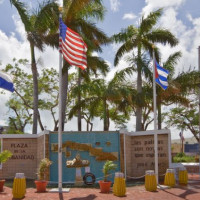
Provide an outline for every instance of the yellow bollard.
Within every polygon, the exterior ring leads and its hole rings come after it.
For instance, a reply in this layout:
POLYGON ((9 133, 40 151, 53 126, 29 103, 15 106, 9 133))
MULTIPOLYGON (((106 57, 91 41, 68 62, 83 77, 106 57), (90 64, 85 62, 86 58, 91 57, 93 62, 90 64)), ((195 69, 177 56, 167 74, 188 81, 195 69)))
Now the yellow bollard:
POLYGON ((156 177, 154 171, 155 170, 148 170, 147 172, 146 170, 145 177, 145 187, 147 191, 156 191, 157 187, 156 177))
POLYGON ((175 170, 173 169, 167 169, 165 176, 164 183, 164 185, 171 186, 169 187, 174 187, 176 182, 175 177, 175 170))
POLYGON ((187 186, 188 181, 188 177, 187 170, 184 168, 179 168, 179 184, 186 184, 187 186))
POLYGON ((24 173, 16 173, 16 175, 14 179, 12 194, 13 194, 13 198, 17 198, 20 199, 24 197, 26 192, 26 182, 25 178, 24 173))
POLYGON ((115 175, 114 183, 113 187, 113 191, 114 195, 118 196, 120 197, 125 196, 126 192, 126 186, 124 176, 124 174, 120 172, 116 172, 115 175))

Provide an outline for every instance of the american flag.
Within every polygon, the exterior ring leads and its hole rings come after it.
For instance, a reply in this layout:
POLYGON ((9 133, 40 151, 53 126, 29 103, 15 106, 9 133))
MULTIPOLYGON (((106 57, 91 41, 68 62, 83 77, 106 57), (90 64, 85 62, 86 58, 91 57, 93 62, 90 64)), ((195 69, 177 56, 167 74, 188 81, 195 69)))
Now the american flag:
POLYGON ((70 65, 74 65, 84 70, 87 66, 87 59, 86 54, 87 50, 87 46, 83 40, 78 33, 75 32, 69 28, 65 25, 61 18, 59 19, 60 25, 60 29, 59 48, 60 52, 62 53, 64 58, 70 65))

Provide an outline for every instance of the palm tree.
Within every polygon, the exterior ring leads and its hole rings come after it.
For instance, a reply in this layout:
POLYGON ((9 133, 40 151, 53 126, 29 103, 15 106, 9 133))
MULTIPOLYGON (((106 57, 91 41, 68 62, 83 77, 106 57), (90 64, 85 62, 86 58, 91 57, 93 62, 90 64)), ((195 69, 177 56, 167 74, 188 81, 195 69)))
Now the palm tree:
POLYGON ((168 117, 168 120, 166 120, 167 125, 171 127, 171 126, 175 127, 179 130, 184 129, 182 130, 187 130, 191 132, 198 142, 199 142, 199 120, 198 103, 198 99, 197 102, 191 103, 189 107, 181 106, 180 105, 172 109, 167 113, 166 113, 168 117))
POLYGON ((161 106, 162 104, 168 106, 171 104, 177 103, 181 103, 182 105, 187 106, 189 102, 188 101, 184 96, 180 89, 180 88, 176 87, 177 84, 173 81, 175 80, 174 75, 174 67, 177 63, 181 56, 181 52, 176 52, 172 54, 171 54, 168 58, 163 64, 163 68, 168 70, 170 72, 168 78, 168 82, 169 86, 167 90, 163 90, 159 87, 157 86, 156 92, 157 94, 157 100, 158 118, 158 129, 161 129, 162 127, 162 119, 161 106))
MULTIPOLYGON (((65 24, 75 31, 80 34, 83 39, 86 43, 89 49, 88 53, 88 67, 95 70, 104 65, 100 65, 100 59, 95 65, 94 63, 95 57, 90 63, 91 53, 93 51, 102 52, 101 45, 106 44, 110 41, 109 40, 105 33, 96 27, 94 20, 102 20, 104 15, 104 8, 102 5, 101 0, 95 0, 97 1, 89 0, 70 0, 64 1, 63 10, 63 20, 65 24)), ((64 61, 62 83, 63 83, 62 88, 62 110, 64 111, 66 110, 67 97, 68 85, 68 70, 70 65, 64 61)), ((81 112, 79 108, 78 127, 78 129, 81 130, 81 112)), ((62 129, 64 129, 65 112, 63 112, 62 115, 62 129)), ((81 82, 81 73, 80 72, 79 81, 79 86, 81 82)), ((88 68, 85 72, 89 72, 88 68)), ((79 102, 81 98, 79 94, 79 102)))
POLYGON ((182 129, 191 131, 191 132, 197 140, 198 142, 199 140, 198 136, 199 128, 199 113, 197 112, 198 108, 198 98, 200 78, 200 72, 198 71, 189 69, 187 72, 183 72, 181 73, 173 80, 175 87, 179 89, 179 90, 182 94, 187 99, 188 105, 186 106, 183 104, 179 104, 174 108, 170 110, 171 111, 166 114, 170 120, 166 120, 168 125, 177 127, 178 129, 182 129))
MULTIPOLYGON (((106 81, 102 79, 95 79, 90 82, 86 82, 81 85, 81 91, 85 94, 84 99, 81 100, 80 103, 75 104, 72 108, 69 114, 69 119, 70 119, 76 114, 79 107, 82 107, 84 111, 88 110, 89 116, 90 114, 89 119, 91 120, 95 117, 100 117, 100 119, 103 119, 103 126, 104 131, 108 131, 109 129, 110 123, 110 119, 117 121, 124 121, 120 119, 120 114, 117 107, 113 107, 123 100, 123 93, 125 92, 126 88, 116 82, 115 78, 107 83, 106 82, 106 81)), ((77 88, 74 88, 74 94, 77 94, 77 88)), ((125 116, 123 117, 128 119, 128 115, 123 115, 125 116)))
MULTIPOLYGON (((199 73, 195 71, 182 72, 175 77, 175 66, 181 56, 181 52, 176 52, 172 54, 168 57, 168 58, 163 64, 163 68, 169 70, 168 82, 169 86, 165 91, 162 89, 157 85, 156 91, 157 97, 158 120, 158 129, 162 129, 162 118, 161 105, 169 106, 170 105, 175 104, 186 107, 190 106, 190 101, 188 98, 188 92, 190 92, 196 88, 197 88, 199 81, 199 73)), ((153 106, 152 102, 151 102, 148 107, 147 111, 150 112, 150 110, 153 110, 153 106)), ((152 93, 152 87, 151 86, 149 90, 151 95, 152 93)), ((153 96, 149 95, 149 100, 151 100, 153 96)), ((143 123, 145 123, 145 120, 143 120, 143 123)), ((152 81, 152 76, 151 78, 151 83, 152 81)), ((146 105, 145 108, 147 108, 146 105)), ((143 115, 145 115, 144 112, 143 115)))
MULTIPOLYGON (((109 71, 109 67, 107 63, 101 58, 96 56, 91 55, 91 53, 88 53, 87 57, 88 63, 88 69, 87 67, 86 71, 82 71, 79 67, 78 74, 78 92, 77 97, 78 95, 77 101, 78 105, 81 101, 81 95, 82 97, 81 88, 81 81, 83 78, 86 82, 89 81, 90 81, 90 77, 94 76, 97 77, 99 76, 98 72, 102 73, 100 74, 104 76, 105 76, 108 71, 109 71)), ((81 131, 82 129, 82 118, 83 118, 82 114, 81 107, 79 107, 78 112, 77 118, 78 120, 78 131, 81 131)))
MULTIPOLYGON (((143 16, 140 21, 138 28, 132 25, 127 28, 123 30, 119 33, 114 35, 113 38, 115 42, 121 42, 123 43, 118 50, 115 56, 114 64, 117 65, 121 57, 125 54, 129 52, 133 54, 133 59, 134 57, 137 69, 137 99, 141 100, 140 95, 141 97, 142 91, 142 74, 144 71, 142 59, 143 51, 148 53, 152 58, 153 47, 154 43, 160 43, 165 45, 167 43, 172 46, 177 45, 178 41, 173 34, 169 31, 165 29, 160 28, 156 28, 155 26, 158 20, 161 15, 162 9, 158 9, 158 10, 149 14, 146 18, 143 16), (136 55, 134 55, 133 50, 136 49, 136 55)), ((142 107, 137 104, 136 113, 136 131, 142 130, 142 123, 141 125, 142 117, 142 107)), ((157 60, 159 60, 159 53, 158 48, 154 47, 155 53, 157 60)))
POLYGON ((33 78, 33 99, 34 97, 33 106, 33 123, 32 132, 33 134, 37 134, 37 130, 38 108, 38 76, 37 65, 35 55, 35 48, 37 48, 41 51, 44 51, 44 45, 46 44, 55 47, 59 41, 55 39, 53 41, 52 37, 51 32, 50 30, 55 28, 54 22, 51 17, 55 14, 51 12, 57 8, 56 4, 52 1, 49 1, 39 6, 37 13, 32 13, 34 14, 29 13, 27 8, 26 5, 18 0, 10 0, 10 3, 15 6, 20 16, 26 32, 27 34, 27 41, 28 39, 30 45, 31 59, 31 67, 33 78))

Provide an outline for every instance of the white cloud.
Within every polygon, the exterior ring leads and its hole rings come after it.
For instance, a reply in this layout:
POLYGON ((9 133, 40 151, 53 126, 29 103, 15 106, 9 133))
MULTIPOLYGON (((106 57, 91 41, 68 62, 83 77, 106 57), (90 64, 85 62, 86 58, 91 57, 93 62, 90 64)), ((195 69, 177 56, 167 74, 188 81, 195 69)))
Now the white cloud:
MULTIPOLYGON (((9 36, 5 34, 1 29, 0 32, 0 63, 1 61, 0 69, 4 69, 6 65, 6 64, 11 63, 12 65, 13 61, 12 63, 13 58, 20 59, 28 59, 30 62, 30 48, 29 43, 26 38, 26 34, 24 30, 24 27, 19 18, 15 16, 11 17, 13 18, 15 26, 15 32, 18 33, 20 40, 18 40, 15 33, 11 33, 11 35, 9 36)), ((58 70, 59 68, 59 53, 57 49, 53 49, 49 47, 46 47, 45 52, 43 53, 36 49, 36 59, 38 62, 38 59, 42 59, 43 66, 42 66, 38 64, 38 68, 39 70, 44 67, 48 68, 52 67, 58 70)), ((0 100, 1 98, 0 106, 1 108, 0 125, 5 125, 7 124, 7 120, 9 116, 8 112, 8 108, 5 105, 11 94, 10 92, 5 91, 5 94, 0 94, 0 100)), ((45 113, 44 114, 44 123, 48 124, 49 119, 45 116, 50 116, 45 113)), ((24 71, 31 73, 30 66, 24 67, 24 71)), ((31 128, 29 128, 29 133, 31 130, 31 128)))
POLYGON ((167 0, 163 1, 159 0, 145 0, 145 2, 147 5, 142 9, 142 13, 146 14, 145 15, 157 9, 161 8, 165 8, 172 7, 177 8, 185 2, 185 0, 175 0, 177 1, 171 0, 167 0))
POLYGON ((2 67, 11 62, 14 57, 19 59, 20 58, 29 58, 29 48, 28 43, 24 42, 22 42, 18 41, 16 37, 15 38, 15 34, 11 34, 11 36, 7 36, 5 33, 0 30, 0 60, 2 63, 2 67))
POLYGON ((40 60, 40 64, 37 65, 38 69, 41 69, 45 67, 46 68, 53 68, 57 69, 58 72, 59 68, 59 51, 56 49, 54 49, 50 47, 46 47, 44 52, 42 52, 37 49, 36 50, 36 57, 37 61, 38 59, 40 60))
MULTIPOLYGON (((168 57, 171 54, 177 51, 181 51, 182 52, 182 56, 180 60, 176 66, 175 65, 176 75, 179 73, 177 72, 186 71, 191 67, 195 67, 195 69, 198 69, 198 46, 200 43, 200 37, 199 39, 200 31, 200 18, 194 18, 189 14, 187 14, 187 17, 191 24, 192 25, 188 26, 182 20, 178 19, 177 14, 178 16, 178 10, 172 7, 168 7, 164 12, 160 20, 160 24, 165 28, 169 29, 179 40, 179 44, 176 47, 172 48, 168 45, 164 46, 159 45, 160 48, 162 53, 162 61, 165 61, 168 57)), ((173 132, 172 137, 173 139, 178 138, 179 138, 178 133, 179 130, 173 129, 175 128, 170 127, 171 131, 173 132)), ((183 135, 187 137, 188 137, 192 136, 190 132, 188 131, 183 135)))
POLYGON ((133 13, 126 13, 125 15, 124 13, 123 19, 135 19, 137 16, 133 13))
POLYGON ((2 4, 4 1, 5 0, 0 0, 0 4, 2 4))
POLYGON ((1 112, 0 122, 0 126, 4 125, 3 126, 7 125, 7 121, 9 116, 7 115, 8 111, 8 107, 6 107, 6 102, 8 101, 11 94, 11 92, 4 90, 0 88, 0 92, 3 91, 4 91, 4 94, 0 94, 0 98, 1 100, 0 105, 1 109, 0 114, 1 112))
POLYGON ((92 52, 92 56, 94 56, 98 57, 99 56, 97 52, 92 52))
POLYGON ((16 28, 15 29, 15 30, 19 35, 21 39, 21 40, 26 41, 26 37, 27 39, 25 29, 23 24, 19 16, 20 15, 13 15, 12 18, 14 22, 16 28))
POLYGON ((63 0, 55 0, 56 3, 61 7, 63 7, 63 0))
POLYGON ((119 0, 110 0, 111 10, 115 12, 119 10, 120 3, 119 0))
POLYGON ((178 1, 170 0, 166 1, 154 0, 145 0, 146 4, 146 6, 142 9, 142 13, 146 15, 150 12, 162 7, 164 8, 163 13, 159 21, 159 26, 163 28, 167 28, 169 30, 179 39, 179 43, 176 47, 172 48, 168 45, 165 46, 159 45, 162 55, 162 60, 165 61, 168 57, 171 54, 177 51, 181 51, 182 53, 182 57, 178 63, 176 69, 176 73, 177 73, 183 70, 185 71, 189 69, 190 66, 197 66, 197 45, 200 44, 199 33, 200 35, 200 26, 199 19, 193 19, 191 15, 187 14, 188 21, 189 20, 192 24, 192 26, 188 27, 186 26, 182 20, 177 18, 179 8, 184 4, 185 0, 176 0, 178 1))
POLYGON ((170 30, 179 40, 179 44, 174 48, 169 47, 168 45, 164 47, 162 45, 161 49, 163 60, 167 59, 167 57, 171 54, 176 51, 181 51, 182 53, 182 57, 177 65, 176 70, 176 72, 181 72, 184 68, 184 71, 188 70, 190 66, 197 66, 198 57, 197 56, 197 48, 200 43, 200 37, 199 39, 200 29, 200 18, 192 18, 192 17, 188 15, 188 20, 189 18, 193 26, 187 27, 181 20, 177 19, 177 11, 172 8, 167 8, 169 9, 166 9, 162 16, 160 20, 160 24, 162 24, 164 28, 166 28, 170 30))

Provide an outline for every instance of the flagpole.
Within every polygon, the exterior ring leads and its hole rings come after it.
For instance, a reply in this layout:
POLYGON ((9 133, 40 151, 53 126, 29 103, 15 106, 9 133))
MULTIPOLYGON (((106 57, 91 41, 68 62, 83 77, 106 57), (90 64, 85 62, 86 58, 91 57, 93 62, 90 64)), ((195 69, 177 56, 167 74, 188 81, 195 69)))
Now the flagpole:
MULTIPOLYGON (((199 87, 199 179, 200 177, 200 85, 199 87)), ((200 45, 198 48, 198 67, 200 73, 200 45)))
POLYGON ((154 131, 155 129, 154 136, 154 149, 155 165, 155 171, 157 183, 158 184, 158 157, 158 143, 157 126, 157 116, 156 109, 157 111, 156 106, 156 86, 155 77, 156 79, 155 74, 155 58, 154 45, 153 47, 153 102, 154 118, 154 131))
MULTIPOLYGON (((58 138, 58 185, 59 193, 62 193, 62 119, 63 121, 62 116, 62 60, 63 60, 61 51, 59 51, 59 121, 58 138)), ((62 7, 59 7, 59 17, 62 18, 62 7)), ((60 29, 59 30, 60 32, 60 29)))

